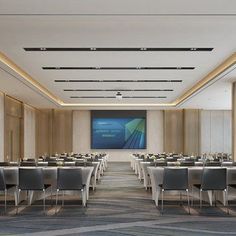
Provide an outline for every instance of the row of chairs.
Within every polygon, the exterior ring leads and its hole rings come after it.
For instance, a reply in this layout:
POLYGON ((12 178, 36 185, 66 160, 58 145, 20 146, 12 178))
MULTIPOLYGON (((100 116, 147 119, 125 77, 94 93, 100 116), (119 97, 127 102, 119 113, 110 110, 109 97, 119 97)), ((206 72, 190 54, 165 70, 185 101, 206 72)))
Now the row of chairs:
MULTIPOLYGON (((224 204, 227 208, 228 213, 228 187, 236 188, 236 185, 232 184, 228 185, 227 182, 227 168, 205 168, 202 174, 201 183, 193 185, 199 190, 199 194, 200 208, 202 208, 202 191, 212 191, 215 195, 215 191, 223 191, 225 199, 224 204)), ((188 172, 188 168, 164 168, 163 183, 158 186, 161 188, 161 211, 163 215, 163 196, 165 191, 169 191, 173 190, 178 191, 186 191, 188 204, 188 210, 190 215, 189 193, 188 172)), ((192 205, 193 203, 193 198, 192 199, 192 205)), ((193 191, 191 195, 193 196, 193 191)))
POLYGON ((186 160, 178 162, 172 161, 158 161, 152 162, 151 161, 150 166, 162 167, 160 166, 174 166, 178 164, 178 165, 183 166, 216 166, 235 166, 236 164, 236 163, 230 162, 211 161, 201 162, 196 162, 192 160, 186 160))
MULTIPOLYGON (((19 204, 20 194, 23 191, 38 191, 43 191, 43 209, 45 214, 45 210, 46 190, 51 187, 51 184, 45 184, 44 179, 43 168, 19 168, 19 183, 16 185, 10 185, 6 183, 4 174, 4 170, 2 167, 0 170, 0 191, 4 191, 5 207, 5 213, 7 208, 7 193, 10 188, 15 187, 17 195, 17 206, 16 213, 18 213, 18 208, 19 204)), ((83 182, 82 173, 82 169, 78 168, 69 168, 71 169, 57 168, 57 175, 56 198, 56 210, 57 208, 59 191, 63 191, 63 197, 64 195, 64 191, 81 191, 83 206, 86 206, 86 186, 83 182)), ((52 199, 52 187, 51 189, 51 201, 52 199)), ((63 202, 64 204, 64 199, 63 202)))

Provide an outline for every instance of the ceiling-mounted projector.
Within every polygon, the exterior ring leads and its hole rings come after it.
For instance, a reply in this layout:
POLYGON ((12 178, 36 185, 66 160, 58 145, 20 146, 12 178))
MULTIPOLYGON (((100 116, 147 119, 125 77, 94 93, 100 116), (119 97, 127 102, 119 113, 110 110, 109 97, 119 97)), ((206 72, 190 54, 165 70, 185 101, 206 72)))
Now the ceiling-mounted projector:
POLYGON ((118 100, 122 100, 122 94, 118 91, 116 94, 116 99, 118 100))

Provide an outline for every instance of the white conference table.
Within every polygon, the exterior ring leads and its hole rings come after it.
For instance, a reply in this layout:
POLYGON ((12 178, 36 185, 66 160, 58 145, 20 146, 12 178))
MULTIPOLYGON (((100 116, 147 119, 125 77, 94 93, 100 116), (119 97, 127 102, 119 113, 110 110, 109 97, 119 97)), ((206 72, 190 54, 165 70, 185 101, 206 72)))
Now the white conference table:
MULTIPOLYGON (((57 178, 57 169, 60 168, 64 168, 69 169, 74 168, 78 168, 82 169, 82 176, 83 182, 86 186, 86 191, 87 201, 89 198, 89 186, 91 178, 92 173, 94 168, 93 166, 88 166, 90 167, 3 167, 6 184, 11 184, 18 185, 19 181, 19 168, 41 168, 43 169, 44 179, 45 184, 51 184, 52 191, 56 190, 57 178)), ((35 196, 36 199, 42 197, 42 193, 41 195, 40 193, 35 196)), ((17 197, 15 194, 15 201, 17 204, 17 197)), ((32 194, 30 203, 33 199, 33 195, 32 194)))
MULTIPOLYGON (((203 168, 226 168, 227 170, 227 183, 230 184, 236 184, 236 167, 200 167, 194 166, 196 167, 186 167, 188 168, 188 172, 189 184, 190 194, 194 194, 193 195, 192 197, 197 198, 199 197, 199 193, 195 191, 194 184, 199 184, 201 183, 201 179, 203 168)), ((149 175, 151 180, 152 192, 152 198, 155 202, 157 206, 158 204, 158 200, 160 195, 160 191, 161 189, 159 185, 163 183, 163 179, 164 167, 147 167, 149 175)), ((212 191, 208 191, 204 194, 203 192, 203 199, 207 201, 212 205, 212 191)), ((217 194, 217 200, 224 202, 225 200, 222 194, 221 195, 217 194)), ((185 167, 167 167, 170 168, 187 168, 185 167)))

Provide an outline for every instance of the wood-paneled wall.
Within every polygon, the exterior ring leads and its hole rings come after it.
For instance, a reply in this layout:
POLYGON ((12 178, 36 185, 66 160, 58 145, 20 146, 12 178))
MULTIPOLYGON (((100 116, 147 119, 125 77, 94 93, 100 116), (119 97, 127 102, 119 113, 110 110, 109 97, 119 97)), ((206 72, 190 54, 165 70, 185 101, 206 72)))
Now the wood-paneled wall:
POLYGON ((27 158, 35 158, 35 154, 36 154, 35 150, 36 132, 36 109, 30 106, 26 105, 24 105, 24 157, 27 158))
POLYGON ((46 154, 62 153, 67 152, 73 152, 72 148, 73 124, 72 119, 73 119, 72 115, 73 111, 69 110, 46 110, 42 109, 37 111, 36 128, 36 150, 37 156, 40 156, 46 154))
POLYGON ((199 154, 200 140, 200 110, 196 109, 187 109, 185 110, 184 111, 184 153, 189 155, 194 154, 192 155, 197 155, 199 154))
POLYGON ((184 110, 180 109, 181 110, 165 110, 164 113, 164 151, 166 152, 183 153, 189 155, 193 154, 198 155, 199 154, 200 126, 199 110, 195 109, 188 109, 184 110))
POLYGON ((235 162, 236 160, 236 82, 234 82, 232 88, 232 157, 235 162))
POLYGON ((0 92, 0 161, 4 161, 4 94, 0 92))
POLYGON ((61 153, 67 152, 72 152, 72 148, 73 144, 72 141, 73 133, 73 115, 72 117, 73 111, 69 110, 53 110, 53 118, 52 116, 53 121, 52 126, 53 124, 52 135, 52 146, 53 144, 52 150, 54 154, 56 152, 61 153))
POLYGON ((184 150, 184 138, 183 140, 184 135, 183 110, 165 110, 164 113, 164 151, 167 152, 178 153, 182 153, 184 150))
POLYGON ((5 104, 4 115, 4 154, 5 160, 17 161, 22 158, 23 158, 24 154, 24 120, 23 103, 10 97, 5 95, 5 99, 4 104, 5 104))
POLYGON ((38 157, 47 154, 51 154, 52 152, 52 110, 46 109, 36 110, 36 156, 38 157))

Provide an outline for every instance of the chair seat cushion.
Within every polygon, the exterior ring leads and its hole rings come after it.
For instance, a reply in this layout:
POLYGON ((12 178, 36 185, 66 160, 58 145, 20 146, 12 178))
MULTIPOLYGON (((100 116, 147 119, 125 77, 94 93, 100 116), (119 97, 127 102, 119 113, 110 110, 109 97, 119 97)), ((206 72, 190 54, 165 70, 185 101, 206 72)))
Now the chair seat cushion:
MULTIPOLYGON (((215 191, 213 190, 219 191, 223 191, 226 189, 202 189, 204 191, 215 191)), ((199 189, 201 189, 201 185, 202 184, 194 184, 193 186, 199 189)), ((236 185, 235 183, 235 187, 236 189, 236 185)))
POLYGON ((51 185, 52 184, 44 184, 45 189, 49 188, 51 185))
POLYGON ((201 184, 194 184, 193 186, 199 189, 201 188, 201 184))
MULTIPOLYGON (((172 191, 172 190, 174 191, 177 190, 175 191, 180 190, 186 191, 187 189, 180 188, 176 189, 178 188, 174 188, 172 189, 163 189, 166 191, 172 191)), ((163 184, 159 184, 159 186, 162 190, 163 188, 163 184)))
POLYGON ((236 188, 236 184, 230 184, 227 186, 234 188, 236 188))
POLYGON ((6 189, 9 189, 15 187, 17 186, 14 184, 6 184, 6 189))

